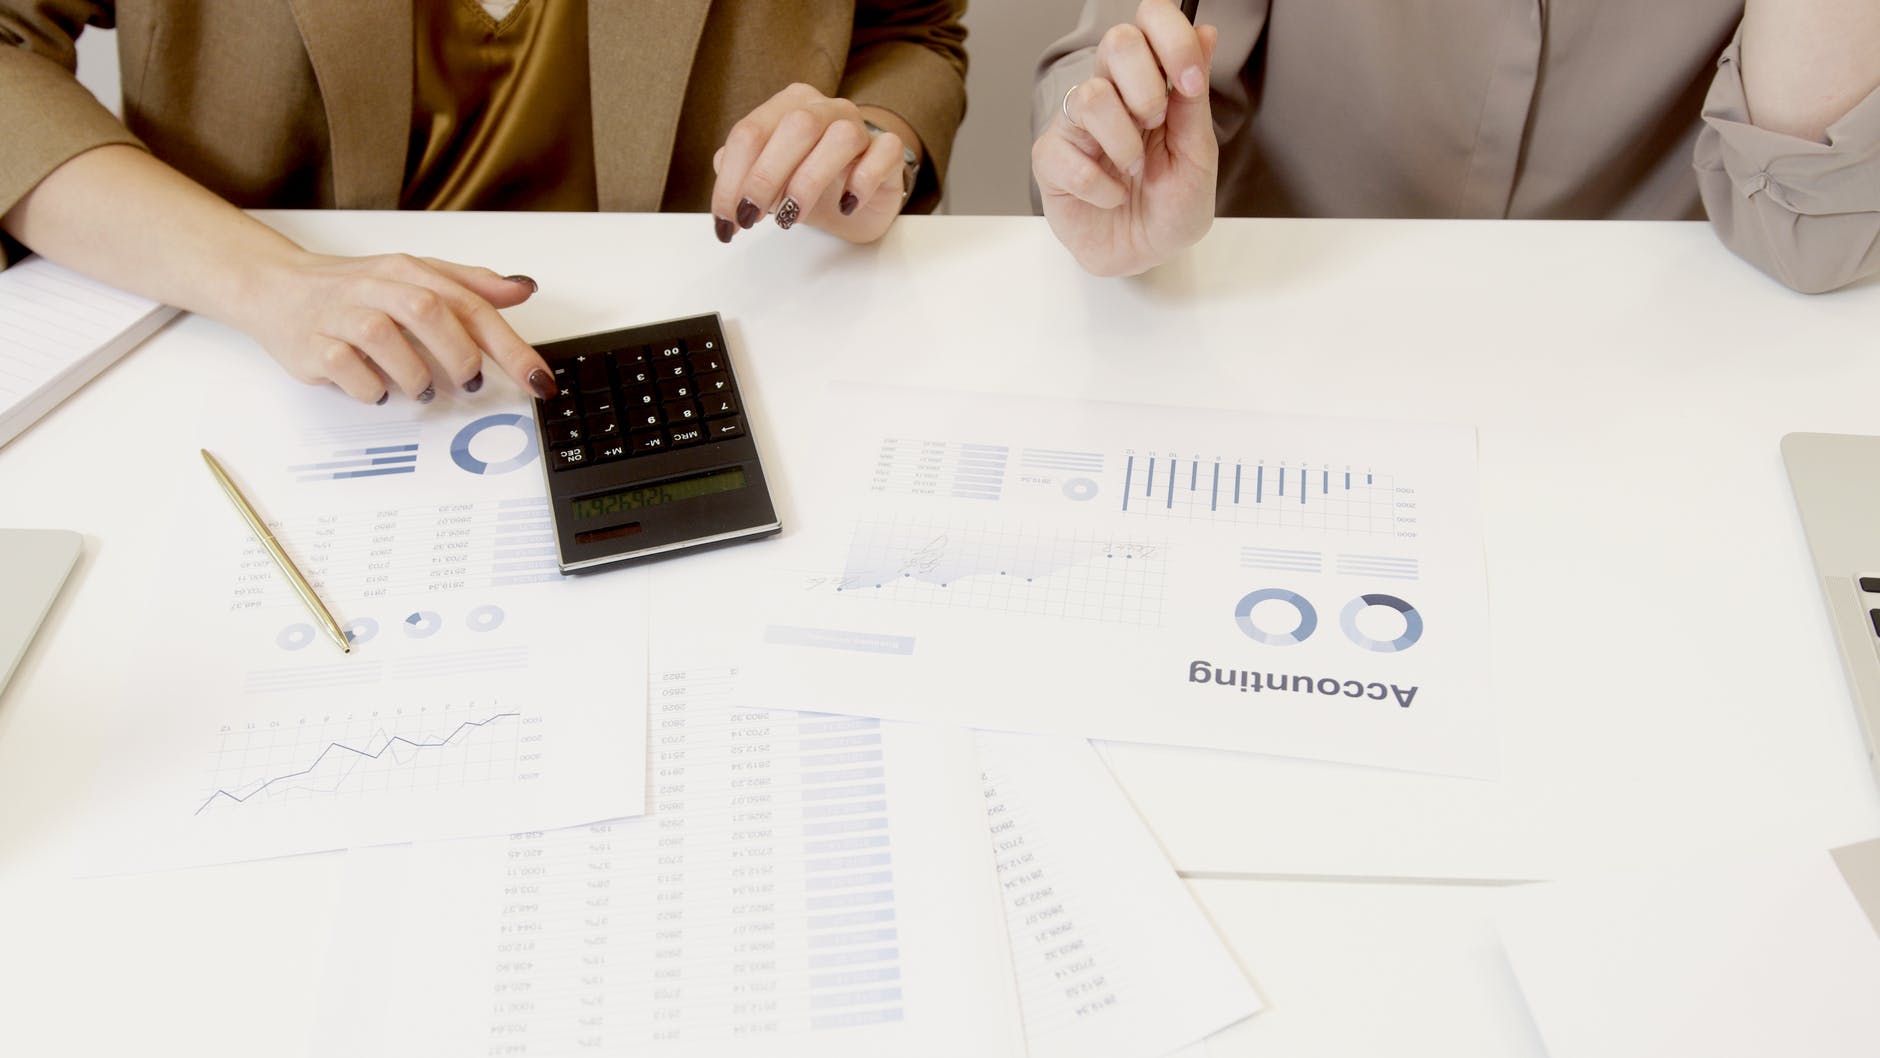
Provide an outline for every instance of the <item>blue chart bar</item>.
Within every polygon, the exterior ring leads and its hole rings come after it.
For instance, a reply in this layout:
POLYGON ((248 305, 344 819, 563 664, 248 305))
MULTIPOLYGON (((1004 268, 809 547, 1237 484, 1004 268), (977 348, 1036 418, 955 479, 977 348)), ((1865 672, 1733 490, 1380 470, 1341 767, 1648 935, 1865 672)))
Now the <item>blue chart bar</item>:
POLYGON ((1211 496, 1210 503, 1210 510, 1213 511, 1217 509, 1220 473, 1220 463, 1213 463, 1211 496))
POLYGON ((1127 457, 1126 463, 1125 480, 1122 491, 1123 493, 1122 510, 1127 511, 1130 483, 1133 470, 1133 455, 1127 457))
POLYGON ((1351 482, 1351 476, 1349 470, 1344 472, 1344 487, 1347 492, 1350 488, 1351 482))
POLYGON ((1198 460, 1191 462, 1191 480, 1189 488, 1191 492, 1196 490, 1198 481, 1198 460))
POLYGON ((1237 506, 1240 501, 1241 466, 1237 463, 1234 472, 1234 486, 1233 501, 1237 506))
POLYGON ((1302 505, 1306 502, 1306 498, 1309 488, 1307 470, 1302 467, 1299 476, 1299 501, 1302 505))
POLYGON ((1322 469, 1322 494, 1329 495, 1329 469, 1322 469))
POLYGON ((1281 467, 1279 473, 1279 481, 1277 494, 1283 498, 1285 494, 1286 471, 1284 467, 1281 467))
POLYGON ((1365 479, 1365 483, 1368 485, 1372 484, 1372 476, 1371 472, 1367 471, 1365 479))
POLYGON ((1177 460, 1171 457, 1171 467, 1168 479, 1166 509, 1172 509, 1172 501, 1175 483, 1177 460))
POLYGON ((1152 458, 1149 463, 1149 470, 1145 492, 1146 497, 1152 496, 1153 492, 1155 473, 1156 461, 1152 458))
POLYGON ((1256 468, 1256 504, 1260 503, 1263 498, 1263 487, 1264 467, 1263 464, 1256 468))

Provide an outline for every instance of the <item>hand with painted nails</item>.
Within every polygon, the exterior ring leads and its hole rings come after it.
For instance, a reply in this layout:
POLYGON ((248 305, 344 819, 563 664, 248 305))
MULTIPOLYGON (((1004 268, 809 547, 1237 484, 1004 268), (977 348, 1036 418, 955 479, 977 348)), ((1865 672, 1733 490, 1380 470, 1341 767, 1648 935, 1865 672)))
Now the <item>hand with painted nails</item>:
POLYGON ((526 276, 501 276, 491 270, 434 259, 397 255, 353 258, 310 254, 297 248, 261 271, 256 281, 260 296, 232 314, 230 322, 256 339, 294 377, 309 384, 331 383, 360 401, 385 404, 393 389, 418 402, 428 403, 441 385, 474 393, 482 387, 486 354, 526 391, 542 398, 555 396, 555 383, 545 361, 513 331, 497 310, 522 303, 536 291, 536 282, 526 276))
POLYGON ((1047 219, 1056 235, 1086 270, 1098 275, 1134 275, 1161 264, 1199 240, 1212 225, 1219 157, 1209 101, 1208 74, 1218 34, 1215 26, 1192 26, 1172 0, 1141 0, 1134 22, 1113 26, 1099 42, 1093 76, 1068 89, 1058 113, 1032 147, 1032 166, 1047 219))
POLYGON ((716 176, 712 197, 713 224, 719 241, 729 243, 738 230, 750 228, 773 211, 778 226, 787 229, 802 221, 859 244, 880 238, 899 214, 907 195, 904 148, 911 148, 919 158, 921 147, 911 128, 892 112, 826 96, 811 86, 793 83, 736 124, 712 160, 716 176), (871 134, 868 123, 883 131, 871 134))

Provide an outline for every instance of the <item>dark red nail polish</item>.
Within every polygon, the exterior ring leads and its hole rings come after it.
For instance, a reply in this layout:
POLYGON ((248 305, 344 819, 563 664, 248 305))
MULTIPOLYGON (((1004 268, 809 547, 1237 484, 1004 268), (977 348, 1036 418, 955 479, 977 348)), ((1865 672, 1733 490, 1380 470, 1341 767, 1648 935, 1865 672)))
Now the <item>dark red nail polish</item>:
POLYGON ((763 215, 763 211, 752 201, 747 198, 740 200, 737 208, 736 219, 739 226, 745 229, 750 229, 763 215))
POLYGON ((715 235, 721 243, 730 243, 737 229, 733 222, 726 218, 713 216, 715 235))
POLYGON ((436 390, 434 385, 427 385, 426 389, 418 395, 417 401, 422 404, 427 404, 433 401, 436 395, 436 390))
POLYGON ((389 389, 375 402, 375 405, 383 406, 389 401, 389 389))
POLYGON ((482 372, 478 371, 473 377, 465 382, 462 388, 466 393, 476 393, 482 388, 484 381, 482 372))
POLYGON ((853 214, 859 204, 859 199, 853 192, 844 190, 839 202, 839 210, 842 215, 848 216, 853 214))
POLYGON ((527 286, 532 294, 539 290, 539 285, 533 278, 526 275, 519 274, 504 277, 507 281, 518 284, 527 286))
POLYGON ((776 215, 776 222, 780 228, 787 230, 795 225, 800 215, 800 206, 793 197, 786 197, 780 206, 776 215))
POLYGON ((538 399, 547 400, 555 398, 559 393, 559 389, 550 373, 546 369, 538 368, 530 373, 527 379, 530 388, 538 399))

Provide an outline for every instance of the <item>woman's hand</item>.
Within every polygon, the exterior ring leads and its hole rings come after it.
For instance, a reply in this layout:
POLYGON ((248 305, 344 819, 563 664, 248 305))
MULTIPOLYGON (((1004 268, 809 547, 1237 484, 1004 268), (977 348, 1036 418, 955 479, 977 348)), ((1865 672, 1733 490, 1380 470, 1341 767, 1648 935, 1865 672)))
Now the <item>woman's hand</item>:
POLYGON ((787 229, 802 221, 857 243, 881 238, 900 211, 909 189, 904 186, 904 146, 922 150, 912 130, 896 114, 877 108, 863 108, 845 99, 833 99, 805 84, 792 84, 736 124, 713 159, 717 177, 711 198, 715 232, 721 242, 729 242, 738 230, 750 228, 767 213, 775 213, 778 226, 787 229), (864 117, 888 131, 872 136, 863 125, 864 117))
POLYGON ((1208 72, 1218 34, 1214 26, 1193 27, 1170 0, 1142 0, 1134 23, 1114 25, 1099 42, 1093 76, 1069 89, 1056 116, 1032 147, 1032 166, 1046 216, 1054 233, 1086 270, 1099 275, 1134 275, 1162 263, 1204 236, 1213 218, 1219 154, 1208 95, 1208 72))
POLYGON ((228 314, 236 327, 253 336, 293 377, 310 384, 330 382, 361 402, 385 403, 392 387, 422 404, 432 400, 440 383, 474 393, 482 387, 485 354, 526 391, 545 399, 557 394, 553 376, 536 351, 518 337, 496 310, 521 303, 536 291, 536 282, 525 276, 504 277, 485 269, 435 259, 398 255, 352 258, 312 254, 296 249, 258 271, 250 298, 228 314))

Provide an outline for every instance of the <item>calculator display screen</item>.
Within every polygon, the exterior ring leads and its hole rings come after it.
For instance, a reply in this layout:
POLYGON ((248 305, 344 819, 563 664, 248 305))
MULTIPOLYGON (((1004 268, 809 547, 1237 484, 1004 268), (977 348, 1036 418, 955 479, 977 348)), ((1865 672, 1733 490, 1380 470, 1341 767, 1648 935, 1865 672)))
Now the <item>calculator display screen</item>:
POLYGON ((575 518, 584 519, 646 508, 711 494, 735 490, 748 484, 743 467, 733 467, 684 478, 577 499, 573 502, 572 510, 575 518))

